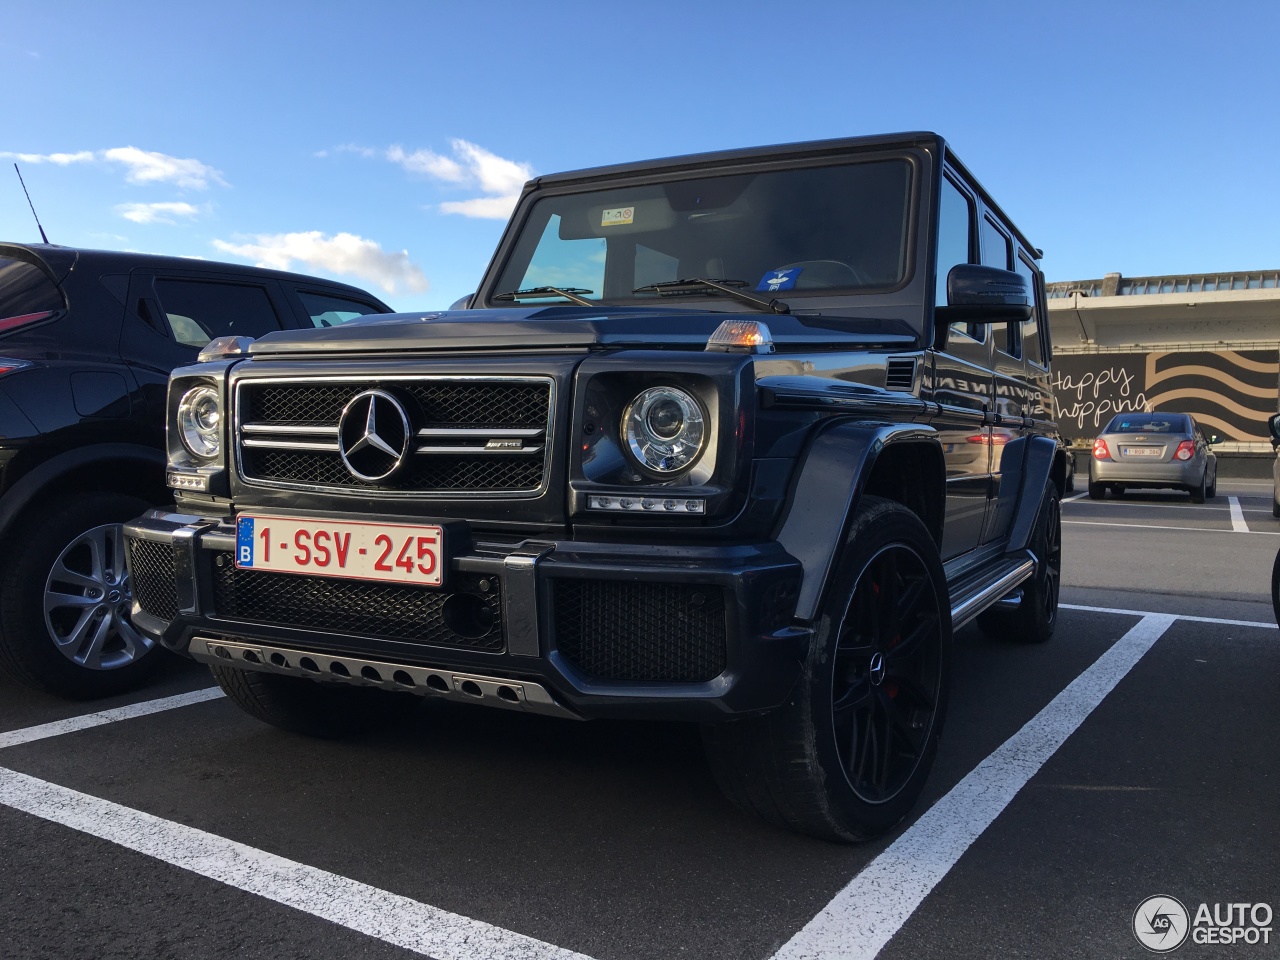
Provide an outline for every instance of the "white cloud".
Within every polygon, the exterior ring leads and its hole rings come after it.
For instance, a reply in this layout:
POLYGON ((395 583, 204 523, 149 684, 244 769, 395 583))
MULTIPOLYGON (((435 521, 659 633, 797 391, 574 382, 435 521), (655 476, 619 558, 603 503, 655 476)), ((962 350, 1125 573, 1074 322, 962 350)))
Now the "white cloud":
POLYGON ((402 290, 417 293, 427 290, 428 282, 421 268, 411 262, 407 251, 385 251, 374 241, 347 232, 329 236, 317 231, 252 236, 246 242, 234 243, 214 239, 213 244, 219 252, 252 260, 259 266, 289 271, 295 262, 305 268, 355 277, 375 284, 389 294, 396 294, 402 290))
POLYGON ((181 188, 206 190, 211 184, 227 185, 221 173, 212 167, 193 158, 180 158, 153 151, 145 151, 132 146, 96 151, 80 151, 72 153, 37 154, 33 153, 0 152, 0 158, 12 159, 31 164, 51 163, 62 166, 78 163, 105 161, 124 165, 126 181, 137 184, 171 183, 181 188))
POLYGON ((533 176, 531 166, 498 156, 477 145, 461 139, 451 140, 452 156, 444 156, 422 148, 409 154, 399 145, 389 148, 385 157, 410 172, 429 176, 449 183, 478 187, 486 196, 463 201, 448 201, 440 205, 441 212, 486 219, 506 219, 514 207, 524 183, 533 176))
POLYGON ((176 222, 172 217, 195 217, 201 212, 200 208, 186 202, 155 202, 151 203, 127 203, 118 205, 114 208, 118 214, 126 219, 139 224, 149 224, 153 223, 172 224, 176 222))
POLYGON ((102 159, 126 166, 126 181, 138 184, 164 182, 172 183, 179 187, 204 190, 213 182, 225 186, 226 182, 219 171, 193 158, 179 158, 160 153, 129 146, 101 151, 102 159))
POLYGON ((81 151, 74 153, 62 153, 40 154, 9 152, 0 152, 0 158, 16 160, 25 163, 32 164, 51 163, 57 165, 64 166, 74 163, 89 162, 95 160, 95 154, 91 151, 81 151))

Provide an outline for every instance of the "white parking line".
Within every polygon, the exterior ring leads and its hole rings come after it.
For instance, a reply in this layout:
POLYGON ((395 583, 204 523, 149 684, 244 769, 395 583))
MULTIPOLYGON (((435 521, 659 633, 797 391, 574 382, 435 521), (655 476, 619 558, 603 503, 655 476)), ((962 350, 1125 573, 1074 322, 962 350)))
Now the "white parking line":
POLYGON ((925 898, 1032 777, 1178 618, 1172 615, 1150 614, 1142 619, 1009 740, 990 755, 860 873, 829 904, 776 954, 774 960, 872 960, 901 928, 925 898))
POLYGON ((1275 630, 1280 628, 1275 622, 1265 621, 1251 621, 1177 614, 1162 614, 1154 612, 1064 603, 1059 603, 1060 608, 1086 612, 1116 614, 1139 617, 1160 616, 1172 616, 1178 620, 1219 625, 1252 627, 1275 630))
POLYGON ((144 716, 223 697, 222 689, 211 687, 192 692, 129 705, 17 730, 0 733, 0 749, 87 729, 122 720, 144 716))
POLYGON ((1280 536, 1280 531, 1271 531, 1245 530, 1181 526, 1147 524, 1139 521, 1129 522, 1075 520, 1062 519, 1063 524, 1117 527, 1138 527, 1145 530, 1162 530, 1225 534, 1242 532, 1257 535, 1267 535, 1280 536))
POLYGON ((1061 499, 1061 503, 1068 503, 1073 502, 1087 496, 1087 491, 1072 495, 1062 500, 1061 499))
POLYGON ((0 767, 0 804, 119 845, 196 874, 285 905, 408 950, 440 960, 588 960, 585 956, 526 936, 430 906, 372 886, 296 862, 215 835, 0 767))
POLYGON ((1251 532, 1244 519, 1240 504, 1238 498, 1233 495, 1228 498, 1233 530, 1236 532, 1251 532))

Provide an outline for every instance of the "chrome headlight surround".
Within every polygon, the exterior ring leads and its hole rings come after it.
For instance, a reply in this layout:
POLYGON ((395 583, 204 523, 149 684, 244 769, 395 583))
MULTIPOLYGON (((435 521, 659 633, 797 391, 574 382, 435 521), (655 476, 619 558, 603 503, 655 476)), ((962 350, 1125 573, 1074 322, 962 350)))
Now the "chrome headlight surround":
POLYGON ((628 451, 638 466, 657 476, 672 477, 695 465, 706 447, 708 438, 707 415, 696 396, 678 387, 663 385, 646 388, 634 397, 623 413, 620 430, 628 451))
POLYGON ((177 407, 175 425, 182 444, 191 455, 202 460, 210 460, 218 457, 222 451, 222 406, 217 387, 208 383, 202 383, 188 389, 182 396, 177 407))

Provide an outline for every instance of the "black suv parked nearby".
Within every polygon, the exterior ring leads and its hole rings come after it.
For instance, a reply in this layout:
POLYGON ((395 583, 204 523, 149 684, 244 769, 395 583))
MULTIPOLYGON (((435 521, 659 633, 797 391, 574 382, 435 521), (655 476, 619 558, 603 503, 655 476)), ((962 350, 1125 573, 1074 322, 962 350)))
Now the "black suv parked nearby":
POLYGON ((211 360, 175 371, 169 391, 169 470, 179 510, 151 512, 126 526, 138 627, 168 647, 208 663, 227 694, 251 714, 286 729, 328 736, 390 716, 403 691, 569 718, 620 717, 699 720, 715 775, 731 799, 777 823, 824 838, 855 840, 887 830, 907 812, 925 785, 947 709, 952 629, 971 620, 1010 641, 1046 641, 1055 628, 1060 562, 1059 500, 1067 470, 1053 418, 1047 321, 1038 254, 936 134, 907 134, 732 151, 543 177, 528 184, 490 267, 464 310, 361 320, 338 328, 211 344, 211 360))
POLYGON ((69 696, 96 696, 117 691, 137 681, 152 665, 153 640, 130 626, 128 612, 132 600, 119 524, 151 506, 171 502, 164 477, 165 394, 170 369, 193 362, 210 338, 229 334, 255 337, 280 329, 333 325, 356 315, 390 312, 384 303, 354 287, 287 273, 206 261, 0 242, 0 668, 18 680, 69 696))

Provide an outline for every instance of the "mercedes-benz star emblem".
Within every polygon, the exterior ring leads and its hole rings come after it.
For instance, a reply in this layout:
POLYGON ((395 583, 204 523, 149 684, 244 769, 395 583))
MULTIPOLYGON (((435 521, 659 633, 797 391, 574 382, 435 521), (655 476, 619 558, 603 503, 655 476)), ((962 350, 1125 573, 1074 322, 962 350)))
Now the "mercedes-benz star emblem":
POLYGON ((402 466, 408 454, 411 434, 408 418, 403 406, 395 397, 383 390, 371 389, 358 394, 346 404, 339 419, 338 440, 339 451, 343 461, 352 475, 367 482, 377 482, 388 478, 402 466))
POLYGON ((877 686, 884 680, 886 672, 886 666, 884 657, 882 653, 878 651, 872 655, 869 666, 869 675, 872 685, 877 686))

